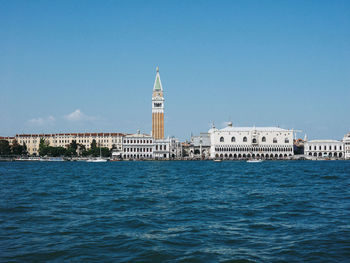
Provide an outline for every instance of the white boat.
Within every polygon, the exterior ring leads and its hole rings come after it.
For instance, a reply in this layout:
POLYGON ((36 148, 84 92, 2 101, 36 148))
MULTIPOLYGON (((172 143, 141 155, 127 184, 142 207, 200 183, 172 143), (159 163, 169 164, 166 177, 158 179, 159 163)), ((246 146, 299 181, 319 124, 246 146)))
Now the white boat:
POLYGON ((40 161, 51 162, 61 162, 65 160, 61 157, 42 157, 38 160, 40 161))
POLYGON ((212 161, 217 162, 221 162, 223 160, 219 159, 215 159, 212 161))
POLYGON ((261 159, 250 159, 246 161, 249 163, 259 163, 264 161, 261 159))
POLYGON ((95 159, 91 158, 85 161, 88 162, 107 162, 107 159, 103 159, 102 157, 101 148, 100 146, 100 157, 96 158, 95 159))
POLYGON ((85 161, 87 162, 107 162, 107 159, 103 159, 100 157, 99 157, 95 159, 89 159, 85 161))
POLYGON ((65 160, 61 157, 50 157, 48 160, 48 161, 53 162, 61 162, 65 160))

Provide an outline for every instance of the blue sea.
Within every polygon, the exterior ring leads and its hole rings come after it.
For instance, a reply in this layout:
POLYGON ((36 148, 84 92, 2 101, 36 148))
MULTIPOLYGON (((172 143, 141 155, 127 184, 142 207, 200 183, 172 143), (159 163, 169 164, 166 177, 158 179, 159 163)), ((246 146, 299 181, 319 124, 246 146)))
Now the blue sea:
POLYGON ((0 262, 343 262, 350 262, 350 161, 266 161, 262 163, 195 161, 153 162, 120 162, 98 163, 68 162, 0 162, 0 262))

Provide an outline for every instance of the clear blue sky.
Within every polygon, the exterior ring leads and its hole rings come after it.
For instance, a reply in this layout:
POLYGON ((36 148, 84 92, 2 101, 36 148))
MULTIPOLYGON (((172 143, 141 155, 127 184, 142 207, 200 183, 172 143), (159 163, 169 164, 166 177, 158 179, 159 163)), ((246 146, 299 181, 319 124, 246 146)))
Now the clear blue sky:
POLYGON ((190 134, 208 130, 210 122, 214 121, 217 127, 222 127, 226 121, 232 120, 235 126, 275 126, 298 129, 307 133, 309 138, 330 139, 341 139, 350 129, 350 1, 119 1, 10 1, 0 0, 0 135, 7 136, 19 133, 100 131, 105 132, 134 132, 139 129, 144 132, 151 131, 151 96, 157 64, 159 68, 165 95, 166 135, 173 135, 183 139, 188 138, 190 134))

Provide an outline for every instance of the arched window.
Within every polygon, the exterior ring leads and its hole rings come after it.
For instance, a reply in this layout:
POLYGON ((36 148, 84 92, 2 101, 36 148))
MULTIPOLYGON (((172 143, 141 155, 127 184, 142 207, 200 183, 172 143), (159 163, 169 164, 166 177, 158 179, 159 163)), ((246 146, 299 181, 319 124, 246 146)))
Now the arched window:
POLYGON ((273 143, 277 143, 277 139, 275 138, 273 138, 273 143))
POLYGON ((243 137, 243 142, 247 142, 247 137, 243 137))
POLYGON ((231 141, 231 142, 235 142, 236 141, 234 136, 233 138, 232 136, 231 141))
POLYGON ((253 138, 252 143, 257 143, 257 142, 256 138, 253 138))
POLYGON ((224 137, 220 137, 220 142, 224 142, 224 137))
POLYGON ((287 138, 285 138, 285 143, 289 143, 289 139, 287 138))
POLYGON ((266 137, 262 137, 262 142, 266 142, 266 137))

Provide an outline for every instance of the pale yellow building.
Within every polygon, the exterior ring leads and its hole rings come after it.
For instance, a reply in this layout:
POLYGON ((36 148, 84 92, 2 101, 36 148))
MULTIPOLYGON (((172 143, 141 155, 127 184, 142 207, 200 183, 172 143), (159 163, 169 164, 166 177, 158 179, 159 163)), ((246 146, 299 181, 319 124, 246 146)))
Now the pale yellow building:
POLYGON ((121 152, 122 148, 122 138, 126 135, 122 133, 57 133, 55 134, 18 134, 14 137, 20 145, 26 144, 28 153, 31 155, 38 155, 40 139, 44 139, 50 146, 59 147, 67 147, 74 139, 78 145, 79 144, 84 145, 86 149, 89 149, 93 140, 95 139, 98 146, 102 147, 106 147, 110 149, 114 148, 121 152))

